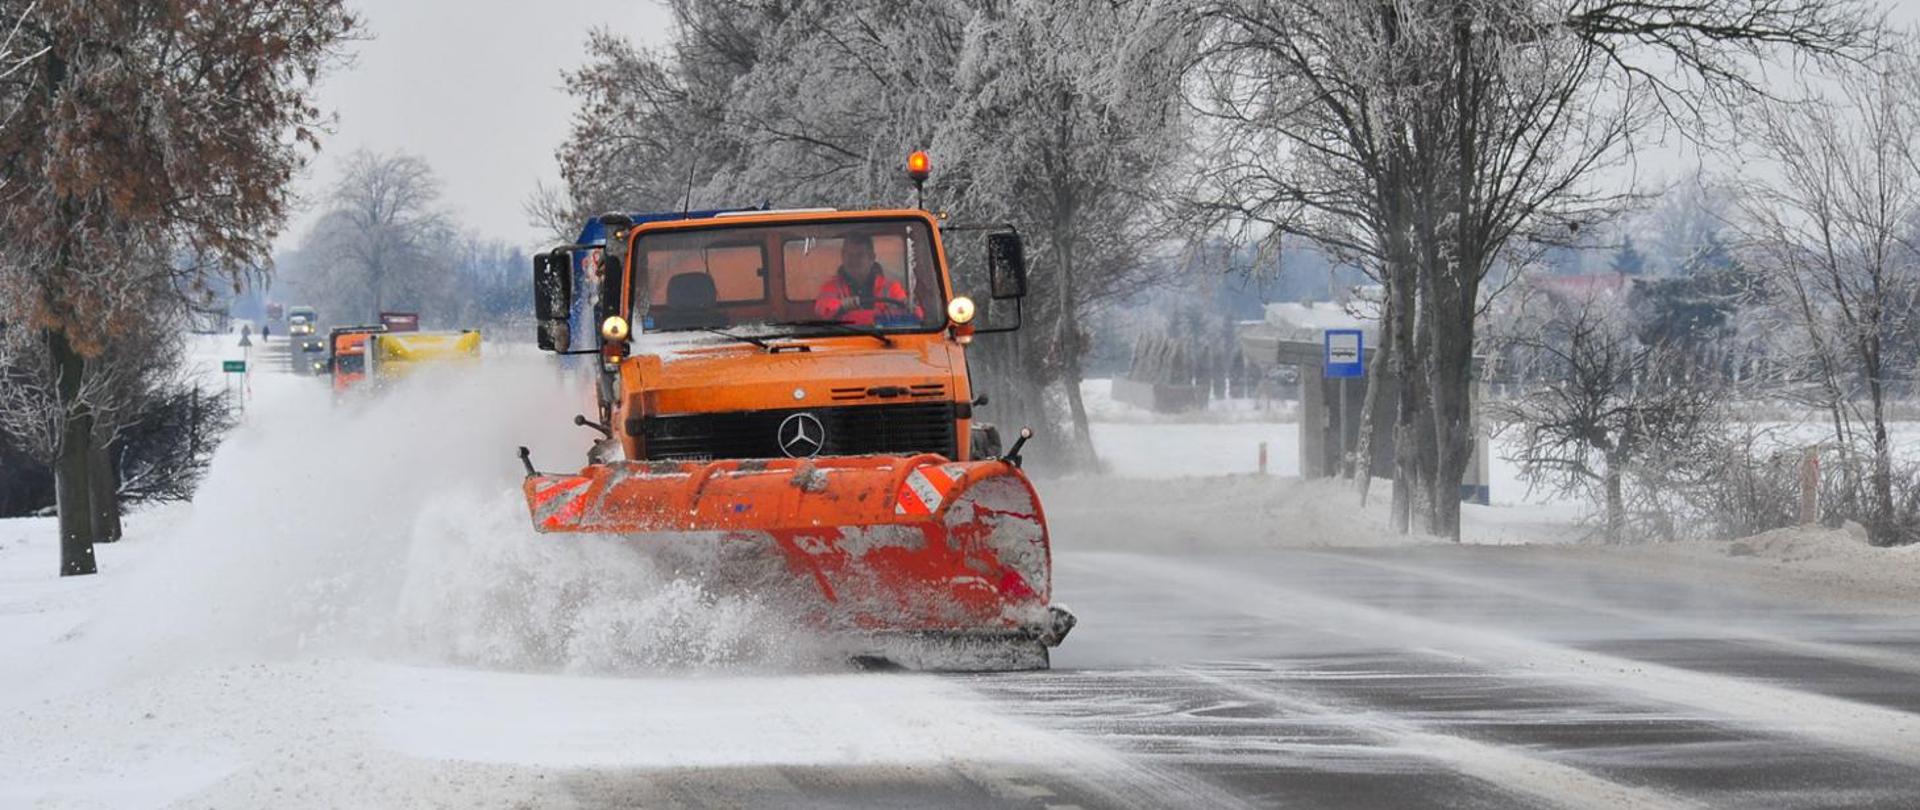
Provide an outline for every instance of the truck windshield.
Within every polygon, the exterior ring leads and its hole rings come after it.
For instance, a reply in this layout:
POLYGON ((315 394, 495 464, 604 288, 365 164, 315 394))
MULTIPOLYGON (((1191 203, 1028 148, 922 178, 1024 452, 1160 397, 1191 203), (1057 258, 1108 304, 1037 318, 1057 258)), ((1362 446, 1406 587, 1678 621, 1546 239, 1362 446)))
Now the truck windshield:
POLYGON ((944 293, 928 227, 921 220, 903 219, 718 227, 647 234, 636 240, 633 256, 635 277, 633 322, 649 332, 727 329, 743 334, 838 333, 837 324, 883 331, 930 331, 944 326, 944 293))
POLYGON ((365 356, 360 354, 342 354, 335 357, 334 368, 336 373, 347 374, 356 374, 363 373, 365 369, 365 356))

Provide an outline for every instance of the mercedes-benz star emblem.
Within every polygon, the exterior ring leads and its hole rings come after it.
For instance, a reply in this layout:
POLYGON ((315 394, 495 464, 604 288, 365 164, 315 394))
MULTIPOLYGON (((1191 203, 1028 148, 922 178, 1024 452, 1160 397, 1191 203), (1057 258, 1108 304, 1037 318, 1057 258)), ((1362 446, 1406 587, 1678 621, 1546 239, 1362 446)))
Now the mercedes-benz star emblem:
POLYGON ((813 457, 823 449, 825 437, 824 426, 818 418, 810 413, 798 413, 788 416, 780 425, 776 434, 780 449, 786 456, 797 458, 813 457))

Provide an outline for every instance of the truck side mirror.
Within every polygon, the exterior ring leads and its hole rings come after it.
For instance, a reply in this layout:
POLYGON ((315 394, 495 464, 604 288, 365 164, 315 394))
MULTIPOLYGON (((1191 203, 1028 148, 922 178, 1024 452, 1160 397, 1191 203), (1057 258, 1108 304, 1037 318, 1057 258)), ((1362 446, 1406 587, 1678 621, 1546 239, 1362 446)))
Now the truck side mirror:
POLYGON ((1001 232, 988 235, 988 258, 991 294, 994 299, 1012 299, 1024 297, 1027 290, 1027 282, 1023 243, 1017 232, 1001 232))
POLYGON ((570 348, 569 321, 572 299, 572 258, 570 252, 559 250, 538 254, 534 258, 534 304, 536 324, 536 340, 540 349, 548 351, 563 351, 570 348))

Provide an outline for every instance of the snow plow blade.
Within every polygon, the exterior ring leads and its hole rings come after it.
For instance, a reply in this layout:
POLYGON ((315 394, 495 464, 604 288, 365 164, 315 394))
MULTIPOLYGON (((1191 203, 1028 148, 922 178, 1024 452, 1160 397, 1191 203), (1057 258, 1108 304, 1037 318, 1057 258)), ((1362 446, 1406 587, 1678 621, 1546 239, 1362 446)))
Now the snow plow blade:
POLYGON ((795 611, 850 640, 849 655, 917 669, 1005 670, 1046 668, 1050 648, 1072 628, 1073 616, 1050 602, 1050 550, 1044 516, 1032 484, 1016 466, 1003 461, 952 462, 937 455, 695 462, 620 462, 590 465, 576 474, 531 474, 522 486, 537 531, 648 536, 672 543, 711 547, 730 580, 745 575, 742 587, 796 602, 795 611))

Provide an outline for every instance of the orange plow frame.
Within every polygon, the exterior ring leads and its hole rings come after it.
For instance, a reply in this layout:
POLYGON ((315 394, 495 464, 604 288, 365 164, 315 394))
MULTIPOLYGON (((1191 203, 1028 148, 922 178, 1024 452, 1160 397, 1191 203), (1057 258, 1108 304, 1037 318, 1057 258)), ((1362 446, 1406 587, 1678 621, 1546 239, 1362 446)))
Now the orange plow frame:
POLYGON ((817 597, 810 612, 831 629, 1033 641, 1051 647, 1073 626, 1070 613, 1049 606, 1051 561, 1045 518, 1031 483, 1015 465, 1002 461, 955 462, 931 454, 909 457, 881 456, 701 462, 619 462, 591 465, 573 475, 533 474, 522 485, 537 531, 621 534, 688 534, 724 542, 762 543, 777 547, 787 578, 810 583, 817 597))

